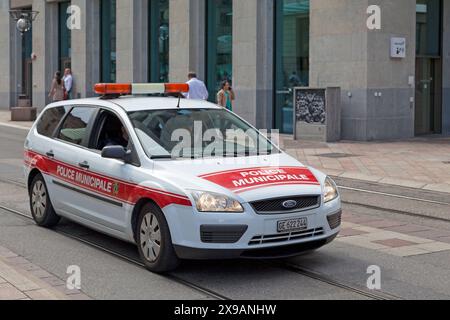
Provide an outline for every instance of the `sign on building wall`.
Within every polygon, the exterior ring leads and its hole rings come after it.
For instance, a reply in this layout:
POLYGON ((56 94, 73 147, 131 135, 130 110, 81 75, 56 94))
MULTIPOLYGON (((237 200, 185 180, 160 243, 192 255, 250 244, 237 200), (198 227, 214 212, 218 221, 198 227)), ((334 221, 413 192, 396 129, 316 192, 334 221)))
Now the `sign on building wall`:
POLYGON ((406 38, 396 37, 392 37, 391 40, 391 58, 405 58, 406 56, 406 38))

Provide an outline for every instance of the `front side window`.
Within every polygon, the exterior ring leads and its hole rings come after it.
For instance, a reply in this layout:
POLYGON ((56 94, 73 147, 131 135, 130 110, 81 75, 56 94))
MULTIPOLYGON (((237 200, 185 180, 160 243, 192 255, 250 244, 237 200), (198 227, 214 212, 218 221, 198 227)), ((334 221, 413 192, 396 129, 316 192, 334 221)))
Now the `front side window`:
POLYGON ((278 149, 256 130, 235 115, 225 110, 217 109, 177 109, 173 110, 152 110, 133 112, 128 114, 145 152, 149 157, 158 158, 198 158, 221 157, 232 157, 279 153, 278 149))
POLYGON ((112 113, 107 111, 103 111, 100 115, 100 117, 95 126, 96 128, 98 125, 98 132, 96 135, 95 141, 91 147, 92 149, 100 151, 106 147, 113 146, 121 146, 125 148, 125 149, 129 149, 129 136, 124 126, 120 120, 116 115, 112 113))
POLYGON ((87 127, 95 111, 95 108, 81 107, 75 107, 65 119, 58 136, 58 139, 74 144, 78 145, 82 145, 86 138, 88 133, 87 127))
POLYGON ((70 107, 58 107, 52 108, 44 112, 37 125, 37 132, 41 135, 48 137, 52 137, 58 125, 66 114, 70 109, 70 107))

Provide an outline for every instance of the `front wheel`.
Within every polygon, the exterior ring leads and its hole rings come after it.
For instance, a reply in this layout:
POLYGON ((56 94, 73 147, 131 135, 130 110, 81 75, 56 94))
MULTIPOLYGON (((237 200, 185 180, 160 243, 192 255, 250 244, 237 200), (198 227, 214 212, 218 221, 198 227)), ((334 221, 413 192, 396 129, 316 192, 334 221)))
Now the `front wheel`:
POLYGON ((138 221, 137 240, 139 254, 147 269, 153 272, 160 273, 171 271, 177 268, 179 264, 179 260, 174 250, 168 225, 163 213, 159 207, 152 203, 147 204, 141 209, 138 221))
POLYGON ((52 206, 45 181, 42 175, 38 173, 34 178, 31 184, 30 189, 30 209, 34 220, 39 226, 49 228, 56 226, 60 222, 60 217, 57 215, 52 206))

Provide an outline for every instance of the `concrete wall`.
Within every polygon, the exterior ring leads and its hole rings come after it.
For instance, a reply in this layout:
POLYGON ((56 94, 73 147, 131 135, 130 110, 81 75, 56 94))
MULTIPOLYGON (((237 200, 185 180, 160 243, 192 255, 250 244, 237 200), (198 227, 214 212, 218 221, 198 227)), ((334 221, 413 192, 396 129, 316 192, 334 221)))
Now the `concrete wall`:
POLYGON ((415 132, 415 119, 414 104, 410 99, 415 97, 415 87, 408 84, 408 77, 415 76, 416 54, 416 0, 398 0, 394 1, 384 0, 373 0, 369 3, 379 5, 382 9, 382 30, 374 32, 368 32, 367 52, 368 56, 367 72, 367 140, 384 139, 401 139, 414 137, 415 132), (390 47, 391 37, 406 37, 406 59, 390 59, 390 47), (375 97, 375 92, 381 93, 383 97, 375 97))
POLYGON ((414 107, 409 98, 414 97, 414 88, 408 85, 408 76, 415 76, 415 0, 399 0, 395 1, 381 0, 350 0, 324 1, 311 1, 311 13, 310 86, 315 87, 340 86, 342 90, 342 138, 350 140, 367 140, 409 138, 414 136, 414 107), (370 31, 366 26, 367 16, 366 11, 369 5, 380 5, 382 12, 382 29, 370 31), (406 37, 407 45, 406 59, 390 59, 390 38, 395 36, 406 37), (381 93, 382 97, 375 97, 375 93, 381 93))
POLYGON ((442 54, 443 64, 443 107, 442 113, 443 125, 443 134, 450 135, 450 41, 447 39, 450 39, 450 0, 444 0, 443 13, 443 50, 442 54))
POLYGON ((236 98, 234 111, 257 127, 263 129, 268 129, 272 127, 273 117, 273 61, 274 57, 273 36, 273 30, 274 10, 273 1, 267 0, 233 0, 233 88, 236 94, 236 98))
POLYGON ((367 138, 367 77, 368 71, 367 58, 367 45, 368 37, 366 25, 366 12, 368 5, 368 0, 341 0, 337 1, 311 1, 310 26, 310 87, 341 87, 342 101, 342 139, 355 139, 359 138, 363 140, 367 138))
POLYGON ((41 110, 51 101, 48 95, 54 74, 58 69, 58 41, 54 41, 58 36, 58 6, 57 2, 48 2, 41 0, 33 0, 33 10, 40 12, 33 24, 33 52, 37 55, 37 59, 33 63, 33 81, 32 85, 33 95, 33 106, 41 110))
POLYGON ((82 98, 94 96, 93 89, 94 84, 100 81, 100 0, 72 0, 72 4, 80 7, 81 11, 81 30, 72 30, 72 55, 71 60, 74 83, 74 88, 73 97, 78 97, 82 98))
POLYGON ((169 0, 170 27, 169 36, 169 64, 170 62, 169 78, 171 82, 183 82, 187 81, 187 75, 189 71, 196 71, 199 78, 204 80, 205 76, 205 68, 204 64, 205 58, 205 8, 203 0, 169 0))
POLYGON ((148 12, 148 0, 118 0, 117 6, 117 82, 147 82, 148 78, 148 12))
POLYGON ((11 63, 10 58, 10 32, 11 24, 9 16, 9 1, 0 1, 0 30, 2 31, 0 34, 0 57, 3 57, 0 60, 0 103, 0 109, 9 109, 10 105, 10 93, 11 79, 10 77, 11 73, 10 67, 11 63))

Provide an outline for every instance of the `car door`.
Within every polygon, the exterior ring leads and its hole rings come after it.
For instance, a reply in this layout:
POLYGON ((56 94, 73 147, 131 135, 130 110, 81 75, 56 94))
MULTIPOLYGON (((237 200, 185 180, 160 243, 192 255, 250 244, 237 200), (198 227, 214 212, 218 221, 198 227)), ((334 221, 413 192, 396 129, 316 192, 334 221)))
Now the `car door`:
POLYGON ((118 136, 113 138, 111 132, 105 135, 105 130, 112 130, 118 135, 126 135, 126 131, 122 131, 120 125, 124 127, 119 115, 112 111, 101 108, 97 114, 90 136, 90 141, 89 148, 78 151, 79 161, 85 166, 82 179, 89 181, 88 192, 84 198, 83 203, 83 210, 89 220, 104 227, 108 228, 108 232, 125 232, 129 223, 126 213, 132 209, 133 204, 128 202, 127 190, 129 190, 136 178, 136 170, 138 163, 137 159, 134 164, 128 164, 123 161, 111 159, 102 158, 101 153, 104 146, 112 146, 122 142, 124 147, 133 150, 132 143, 125 142, 118 136), (110 139, 105 142, 104 139, 110 139))
POLYGON ((49 165, 48 170, 51 177, 51 189, 49 189, 53 205, 58 213, 61 213, 66 216, 83 215, 83 203, 84 199, 81 193, 85 187, 80 183, 80 173, 84 170, 80 165, 79 156, 80 150, 83 150, 88 143, 88 134, 97 110, 91 107, 74 106, 62 122, 55 135, 53 141, 45 148, 45 153, 49 160, 49 165))

